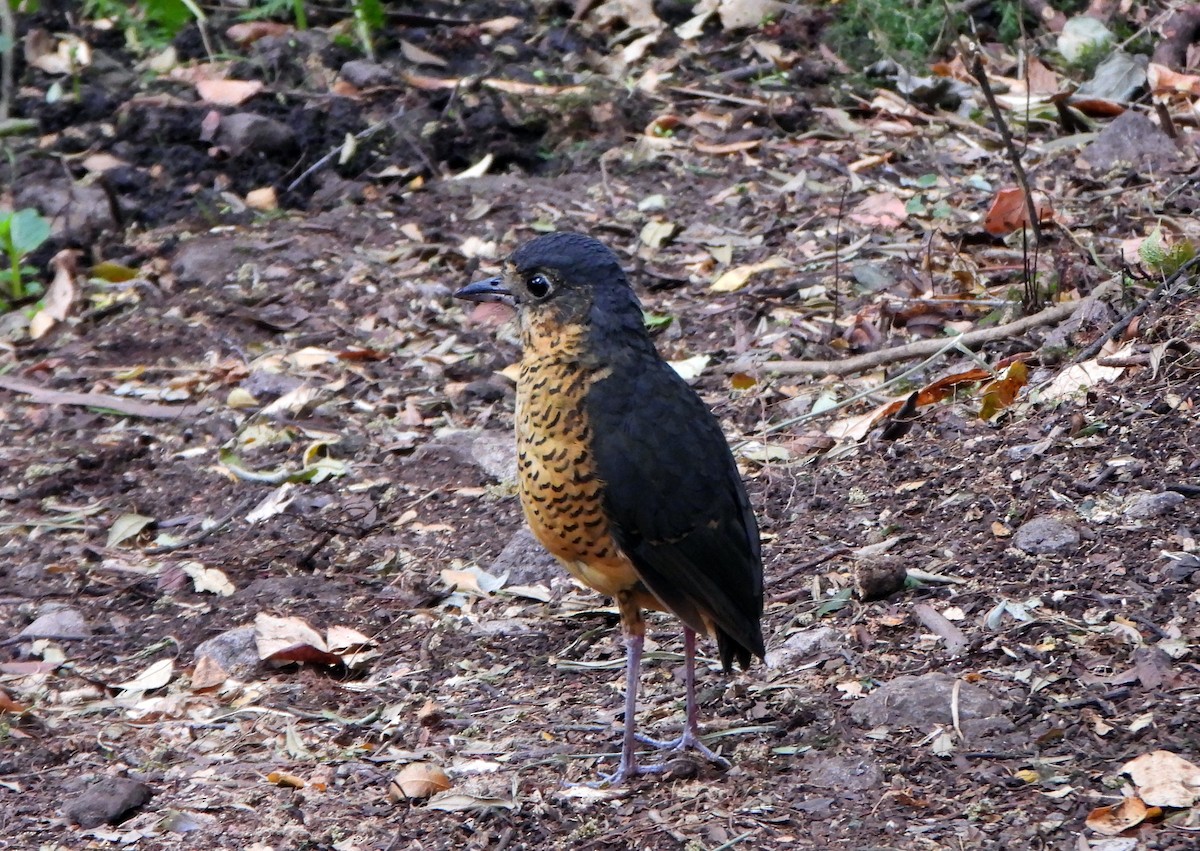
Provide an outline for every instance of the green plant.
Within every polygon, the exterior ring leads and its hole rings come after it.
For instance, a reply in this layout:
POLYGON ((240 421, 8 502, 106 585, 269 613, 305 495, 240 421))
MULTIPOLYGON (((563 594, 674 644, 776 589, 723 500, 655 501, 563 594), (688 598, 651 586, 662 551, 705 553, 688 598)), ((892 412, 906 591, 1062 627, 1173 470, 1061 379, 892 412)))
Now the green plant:
POLYGON ((23 264, 25 257, 41 246, 51 234, 50 222, 31 207, 0 216, 0 248, 7 262, 0 287, 0 311, 8 310, 12 302, 24 299, 31 289, 26 284, 26 277, 37 271, 23 264))
POLYGON ((104 18, 112 20, 125 32, 130 45, 140 48, 158 49, 170 42, 178 33, 194 19, 194 13, 186 0, 142 0, 136 3, 130 3, 125 0, 88 0, 83 4, 84 14, 89 18, 104 18))
POLYGON ((838 21, 831 29, 831 40, 836 50, 850 63, 864 65, 881 58, 924 60, 938 52, 939 47, 963 29, 966 17, 962 12, 949 14, 944 3, 923 0, 913 3, 905 3, 898 0, 848 0, 841 8, 838 21))

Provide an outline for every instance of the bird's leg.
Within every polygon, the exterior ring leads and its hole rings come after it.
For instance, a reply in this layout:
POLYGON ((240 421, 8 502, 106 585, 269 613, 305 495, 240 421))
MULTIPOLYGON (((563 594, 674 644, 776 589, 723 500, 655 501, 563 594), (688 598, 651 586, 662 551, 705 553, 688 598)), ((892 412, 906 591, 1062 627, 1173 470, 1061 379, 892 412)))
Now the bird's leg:
POLYGON ((674 740, 662 741, 641 735, 635 736, 638 740, 655 748, 674 751, 694 750, 713 763, 723 768, 730 768, 729 761, 715 753, 701 741, 698 726, 698 710, 695 692, 695 658, 696 638, 694 630, 685 625, 684 630, 685 662, 685 684, 686 718, 682 735, 674 740))

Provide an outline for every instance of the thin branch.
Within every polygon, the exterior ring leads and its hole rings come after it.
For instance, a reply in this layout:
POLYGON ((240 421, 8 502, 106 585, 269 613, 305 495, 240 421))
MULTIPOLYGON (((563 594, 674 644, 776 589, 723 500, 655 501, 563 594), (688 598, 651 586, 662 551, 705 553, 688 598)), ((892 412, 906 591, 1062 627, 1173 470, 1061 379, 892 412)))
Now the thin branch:
MULTIPOLYGON (((1040 312, 997 327, 979 329, 965 333, 953 338, 935 338, 917 341, 903 346, 881 350, 842 360, 805 361, 787 360, 756 364, 757 368, 763 371, 781 375, 847 375, 912 358, 923 357, 936 353, 950 342, 970 348, 977 348, 985 344, 1022 334, 1033 328, 1060 322, 1070 317, 1084 305, 1107 294, 1116 285, 1110 281, 1102 284, 1086 299, 1054 305, 1040 312)), ((731 372, 746 372, 746 363, 735 363, 726 368, 731 372)))
POLYGON ((1029 226, 1033 234, 1035 244, 1041 244, 1041 230, 1035 202, 1031 190, 1020 156, 991 87, 982 60, 982 52, 976 43, 964 40, 970 61, 971 72, 979 84, 990 109, 1013 166, 1015 177, 1023 193, 1029 226))
POLYGON ((1186 273, 1200 264, 1200 255, 1186 262, 1174 273, 1163 281, 1136 306, 1110 328, 1107 332, 1084 349, 1073 360, 1077 363, 1095 357, 1104 345, 1125 331, 1133 320, 1144 313, 1168 291, 1186 273))

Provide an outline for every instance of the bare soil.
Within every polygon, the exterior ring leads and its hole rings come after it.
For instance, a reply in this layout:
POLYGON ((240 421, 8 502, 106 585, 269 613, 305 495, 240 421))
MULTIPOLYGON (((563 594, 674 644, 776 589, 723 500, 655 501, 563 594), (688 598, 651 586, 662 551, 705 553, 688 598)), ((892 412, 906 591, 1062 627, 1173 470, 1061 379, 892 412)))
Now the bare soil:
MULTIPOLYGON (((36 342, 16 335, 0 346, 0 373, 43 388, 189 406, 175 416, 141 417, 0 388, 0 687, 16 706, 0 716, 0 848, 853 848, 858 849, 1195 848, 1193 810, 1171 809, 1104 846, 1084 822, 1094 808, 1121 800, 1125 761, 1160 748, 1200 758, 1198 502, 1200 495, 1200 296, 1185 279, 1126 335, 1139 361, 1069 400, 1042 404, 1034 391, 994 421, 981 421, 971 395, 925 407, 908 434, 806 454, 811 425, 766 434, 826 388, 844 397, 865 383, 776 377, 768 360, 837 357, 857 347, 849 330, 878 319, 878 304, 955 290, 954 262, 968 262, 994 295, 1022 282, 1020 246, 980 232, 987 194, 968 195, 967 177, 1007 173, 1002 149, 963 160, 952 122, 854 136, 839 114, 867 129, 880 117, 833 68, 807 58, 777 80, 722 74, 751 64, 750 39, 710 29, 654 95, 588 76, 582 94, 514 95, 481 85, 427 90, 409 81, 337 95, 315 85, 355 55, 328 39, 247 48, 237 75, 269 86, 240 110, 279 120, 292 132, 282 148, 232 153, 198 136, 210 110, 179 83, 137 75, 116 34, 94 32, 48 7, 30 26, 77 31, 117 63, 111 79, 84 76, 78 98, 44 104, 45 74, 21 66, 18 111, 37 120, 44 141, 0 166, 18 206, 82 178, 76 153, 105 151, 123 159, 90 223, 60 232, 32 263, 75 245, 85 269, 105 259, 139 270, 126 284, 92 278, 71 318, 36 342), (619 742, 623 652, 614 609, 532 555, 495 561, 523 527, 505 455, 512 422, 513 331, 501 315, 468 311, 449 295, 529 236, 549 228, 590 232, 619 251, 649 312, 673 318, 658 337, 667 358, 711 357, 697 384, 736 444, 747 437, 791 450, 787 460, 741 455, 764 535, 769 663, 726 678, 710 660, 700 668, 704 727, 732 770, 687 761, 613 791, 582 786, 613 766, 619 742), (259 663, 256 658, 214 687, 193 687, 198 645, 265 614, 361 631, 379 652, 366 666, 259 663), (843 215, 880 186, 902 187, 935 173, 957 217, 872 229, 843 215), (732 293, 709 291, 715 267, 702 238, 646 245, 643 227, 656 219, 734 237, 736 265, 788 258, 732 293), (146 783, 153 796, 118 824, 80 827, 66 814, 91 786, 122 775, 146 783), (453 785, 443 796, 395 801, 388 783, 414 761, 442 766, 453 785), (856 573, 890 565, 926 574, 880 601, 852 595, 856 573), (1045 518, 1075 530, 1076 542, 1044 554, 1014 547, 1013 532, 1045 518), (286 485, 238 474, 237 469, 296 471, 322 457, 341 466, 336 476, 286 485), (39 616, 75 610, 86 628, 40 640, 18 634, 39 616), (444 572, 475 566, 509 578, 494 594, 449 585, 444 572), (286 190, 312 164, 378 120, 348 165, 333 162, 286 190), (169 684, 146 690, 119 687, 161 659, 175 663, 169 684), (268 184, 279 189, 282 211, 265 215, 235 201, 268 184), (233 593, 197 590, 193 564, 223 572, 233 593), (110 543, 113 524, 130 513, 154 520, 138 535, 110 543), (644 133, 653 119, 701 116, 665 138, 644 133), (852 161, 886 153, 865 187, 852 161), (490 153, 489 176, 450 179, 490 153), (753 362, 751 387, 731 380, 728 367, 753 362), (1137 496, 1181 494, 1139 513, 1137 496), (835 269, 830 249, 858 252, 835 269)), ((1195 156, 1153 183, 1132 168, 1104 178, 1046 154, 1035 179, 1057 189, 1063 217, 1036 263, 1080 297, 1109 275, 1094 259, 1163 218, 1185 217, 1195 156)), ((395 34, 447 59, 444 68, 408 68, 394 39, 381 44, 381 64, 443 79, 479 76, 551 87, 578 84, 612 34, 511 8, 521 25, 488 42, 478 26, 410 25, 395 34)), ((640 708, 644 730, 673 735, 682 720, 681 640, 672 618, 653 616, 640 708)), ((1036 389, 1067 368, 1071 355, 1147 294, 1152 281, 1130 285, 1109 311, 1046 342, 1045 330, 986 349, 985 359, 1027 351, 1036 389)), ((787 15, 764 39, 816 57, 821 22, 787 15)), ((912 379, 917 384, 973 365, 951 354, 912 379)), ((486 4, 447 8, 459 20, 500 17, 486 4)), ((907 342, 916 332, 883 324, 881 345, 907 342)), ((194 32, 179 41, 184 60, 204 55, 194 32)), ((669 37, 653 48, 666 61, 681 51, 669 37)))

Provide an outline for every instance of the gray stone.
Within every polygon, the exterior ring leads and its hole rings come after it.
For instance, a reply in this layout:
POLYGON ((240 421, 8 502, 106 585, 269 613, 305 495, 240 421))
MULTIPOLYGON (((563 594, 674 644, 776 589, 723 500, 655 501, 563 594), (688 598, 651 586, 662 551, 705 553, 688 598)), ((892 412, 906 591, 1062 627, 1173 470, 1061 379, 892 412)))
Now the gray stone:
POLYGON ((198 660, 203 656, 208 656, 225 671, 233 675, 242 676, 254 670, 260 662, 255 637, 255 626, 249 625, 229 630, 203 642, 195 648, 194 659, 198 660))
POLYGON ((814 656, 841 652, 842 646, 837 631, 827 625, 797 632, 789 636, 780 647, 769 650, 766 657, 766 663, 769 668, 790 668, 812 660, 814 656))
POLYGON ((1131 519, 1147 519, 1164 515, 1170 513, 1186 499, 1182 494, 1170 491, 1155 493, 1147 493, 1131 496, 1125 503, 1122 512, 1125 517, 1131 519))
POLYGON ((218 134, 218 143, 228 149, 234 157, 247 152, 273 153, 290 148, 294 142, 294 134, 291 128, 281 122, 253 113, 235 113, 222 118, 218 134))
POLYGON ((512 537, 501 552, 487 569, 489 573, 498 576, 508 574, 508 585, 527 585, 539 582, 548 582, 556 577, 564 575, 564 569, 553 555, 547 552, 527 528, 522 527, 512 537))
POLYGON ((515 436, 510 432, 484 431, 471 442, 471 457, 484 471, 501 483, 515 483, 517 478, 517 454, 515 436))
POLYGON ((884 779, 882 772, 875 764, 865 757, 838 756, 821 756, 805 760, 806 783, 834 793, 848 793, 863 792, 881 787, 884 779))
POLYGON ((1092 168, 1101 171, 1107 171, 1119 167, 1160 170, 1170 166, 1180 159, 1181 154, 1174 141, 1147 116, 1134 110, 1127 110, 1107 125, 1090 145, 1082 152, 1081 157, 1092 168))
POLYGON ((1020 527, 1013 536, 1012 543, 1018 549, 1030 554, 1052 554, 1074 550, 1080 542, 1079 532, 1066 522, 1053 517, 1044 516, 1034 518, 1020 527))
POLYGON ((153 792, 147 784, 129 778, 111 777, 97 781, 78 797, 64 806, 64 815, 73 822, 86 829, 96 827, 102 824, 118 824, 151 799, 153 792))
MULTIPOLYGON (((862 726, 895 728, 904 727, 928 730, 939 724, 948 725, 953 723, 951 708, 956 678, 948 674, 935 672, 919 676, 901 676, 883 685, 851 707, 850 714, 854 721, 862 726)), ((958 702, 960 722, 979 720, 992 721, 1010 709, 1010 704, 995 697, 982 687, 963 682, 959 687, 958 702)))
POLYGON ((41 638, 52 638, 60 636, 87 636, 93 633, 83 614, 77 610, 60 604, 48 604, 37 618, 20 632, 18 636, 32 639, 41 638))
POLYGON ((348 83, 358 88, 363 88, 392 85, 397 82, 396 75, 388 68, 380 64, 361 59, 356 59, 345 62, 340 69, 340 76, 348 83))
POLYGON ((176 252, 171 268, 177 280, 186 285, 209 285, 221 283, 236 271, 244 260, 236 247, 231 245, 229 238, 196 238, 183 243, 176 252))

